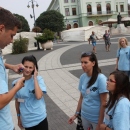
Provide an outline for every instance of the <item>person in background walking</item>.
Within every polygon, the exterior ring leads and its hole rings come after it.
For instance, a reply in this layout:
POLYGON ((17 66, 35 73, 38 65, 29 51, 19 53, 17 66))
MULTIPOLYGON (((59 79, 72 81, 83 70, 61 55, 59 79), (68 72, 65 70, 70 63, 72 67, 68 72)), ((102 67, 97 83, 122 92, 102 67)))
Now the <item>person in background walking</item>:
POLYGON ((81 109, 81 117, 84 130, 89 130, 87 129, 91 128, 91 130, 100 130, 100 124, 104 123, 103 122, 104 114, 107 98, 107 94, 108 92, 106 88, 106 76, 102 74, 100 68, 99 70, 97 59, 95 54, 93 53, 88 53, 84 52, 81 56, 81 65, 84 72, 80 77, 79 86, 80 96, 75 114, 73 115, 75 116, 70 117, 68 121, 69 124, 72 124, 77 117, 81 109))
POLYGON ((110 29, 109 31, 108 29, 108 33, 111 38, 111 36, 110 29))
POLYGON ((93 48, 92 52, 96 54, 97 53, 96 50, 96 40, 99 40, 97 36, 96 36, 94 31, 92 31, 92 34, 91 34, 89 39, 88 40, 90 45, 90 40, 92 42, 93 48))
POLYGON ((117 70, 124 71, 130 78, 130 47, 128 46, 128 42, 126 38, 124 37, 123 37, 119 39, 119 44, 118 42, 119 49, 117 51, 117 56, 116 65, 115 69, 117 70))
POLYGON ((107 31, 106 29, 105 31, 105 35, 104 33, 103 38, 105 42, 105 48, 107 52, 110 51, 110 43, 111 45, 110 39, 110 35, 107 31))
POLYGON ((109 99, 106 106, 106 112, 104 122, 105 120, 105 124, 101 124, 100 126, 100 130, 130 130, 130 90, 129 77, 123 72, 119 71, 115 71, 110 74, 110 75, 107 82, 107 88, 109 92, 109 99))
MULTIPOLYGON (((23 71, 23 75, 25 78, 25 84, 23 88, 16 93, 15 98, 15 103, 18 119, 18 126, 21 128, 25 128, 25 130, 48 130, 48 123, 47 118, 46 107, 44 99, 44 97, 43 97, 46 92, 46 87, 42 77, 40 76, 38 76, 38 71, 37 73, 38 67, 36 58, 32 55, 30 56, 25 56, 22 60, 22 64, 23 64, 25 68, 23 71)), ((18 79, 17 79, 11 84, 14 85, 17 81, 18 79)))
MULTIPOLYGON (((10 69, 17 73, 21 73, 22 72, 18 70, 22 69, 20 68, 24 69, 24 66, 21 64, 14 65, 5 63, 4 64, 2 56, 0 53, 0 130, 14 130, 14 127, 12 119, 10 110, 9 103, 13 98, 16 92, 24 86, 24 82, 25 78, 23 77, 19 79, 13 88, 9 91, 8 90, 8 79, 6 74, 6 70, 4 69, 10 69)), ((11 43, 13 43, 13 37, 17 32, 17 30, 21 28, 21 25, 19 20, 9 11, 5 9, 0 7, 0 48, 3 49, 8 45, 11 43)))

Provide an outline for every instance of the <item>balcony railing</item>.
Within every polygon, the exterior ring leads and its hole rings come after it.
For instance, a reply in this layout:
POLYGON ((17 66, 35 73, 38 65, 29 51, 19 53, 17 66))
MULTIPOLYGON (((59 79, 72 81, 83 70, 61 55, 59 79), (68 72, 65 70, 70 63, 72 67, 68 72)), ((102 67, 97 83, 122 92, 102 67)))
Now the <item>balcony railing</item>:
POLYGON ((91 12, 87 12, 87 16, 98 15, 112 15, 113 13, 113 11, 112 11, 108 10, 110 11, 103 11, 91 12))

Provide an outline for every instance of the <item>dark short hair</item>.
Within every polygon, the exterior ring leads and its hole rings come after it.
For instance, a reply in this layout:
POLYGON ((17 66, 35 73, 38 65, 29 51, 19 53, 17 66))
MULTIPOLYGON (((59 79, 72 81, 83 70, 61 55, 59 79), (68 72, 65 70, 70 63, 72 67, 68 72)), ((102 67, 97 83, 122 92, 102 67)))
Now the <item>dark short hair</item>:
POLYGON ((16 27, 19 29, 21 28, 21 23, 10 11, 3 8, 0 8, 0 26, 2 23, 5 27, 5 29, 9 30, 9 29, 13 30, 15 26, 16 27))
POLYGON ((97 58, 95 54, 91 52, 84 52, 81 54, 81 58, 88 57, 89 57, 89 59, 91 62, 95 62, 95 65, 93 66, 93 70, 91 78, 89 81, 87 88, 88 88, 96 82, 97 78, 99 73, 101 73, 101 69, 98 67, 98 63, 97 58))
MULTIPOLYGON (((25 61, 27 61, 32 62, 35 66, 38 72, 38 67, 36 58, 34 57, 36 56, 31 55, 30 56, 26 56, 22 59, 22 63, 23 65, 25 61)), ((32 73, 33 76, 34 72, 34 70, 32 73)))

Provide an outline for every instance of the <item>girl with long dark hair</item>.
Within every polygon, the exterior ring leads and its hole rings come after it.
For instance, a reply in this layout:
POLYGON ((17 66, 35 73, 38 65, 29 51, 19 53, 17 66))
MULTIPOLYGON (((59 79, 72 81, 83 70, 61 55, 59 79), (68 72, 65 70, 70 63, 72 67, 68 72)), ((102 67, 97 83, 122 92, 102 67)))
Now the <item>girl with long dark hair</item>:
POLYGON ((102 74, 100 68, 99 70, 97 59, 95 54, 93 53, 82 53, 81 58, 81 65, 84 72, 81 76, 80 78, 79 85, 80 97, 79 99, 77 108, 74 116, 71 117, 68 122, 71 125, 76 118, 80 111, 81 109, 81 117, 84 130, 88 130, 89 128, 92 130, 100 130, 100 124, 104 123, 103 122, 105 108, 107 97, 107 92, 108 92, 106 88, 106 79, 105 75, 102 74))
POLYGON ((102 128, 99 130, 129 130, 130 128, 130 95, 129 78, 124 72, 119 71, 115 71, 110 74, 110 75, 107 82, 107 88, 109 92, 109 99, 106 106, 105 123, 106 124, 101 124, 100 128, 102 128))
MULTIPOLYGON (((30 56, 25 56, 22 61, 22 63, 24 66, 23 75, 25 78, 25 82, 24 87, 17 92, 15 96, 15 105, 18 118, 18 126, 21 128, 25 128, 25 130, 48 130, 48 123, 47 118, 46 107, 44 99, 44 97, 43 97, 46 92, 46 86, 45 86, 43 78, 40 76, 38 76, 38 67, 36 58, 32 55, 30 56)), ((17 81, 18 80, 17 78, 14 82, 13 80, 13 86, 17 81)))

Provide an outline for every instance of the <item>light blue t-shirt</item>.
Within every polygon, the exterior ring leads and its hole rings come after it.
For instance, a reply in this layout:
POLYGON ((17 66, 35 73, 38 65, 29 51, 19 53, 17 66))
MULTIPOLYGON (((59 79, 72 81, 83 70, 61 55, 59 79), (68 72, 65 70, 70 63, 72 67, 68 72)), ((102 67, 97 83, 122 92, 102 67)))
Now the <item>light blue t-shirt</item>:
MULTIPOLYGON (((11 115, 9 104, 4 107, 5 108, 0 109, 0 130, 13 130, 14 128, 14 127, 11 115)), ((8 92, 8 81, 6 73, 5 66, 4 66, 2 57, 0 55, 0 94, 4 94, 8 92)))
MULTIPOLYGON (((118 103, 116 104, 116 108, 114 104, 114 106, 106 115, 105 113, 105 117, 104 121, 106 125, 112 129, 117 130, 130 130, 130 103, 128 99, 124 97, 125 98, 120 99, 118 103)), ((107 108, 106 111, 107 113, 107 108)))
POLYGON ((119 58, 118 63, 118 70, 125 71, 129 71, 130 69, 130 47, 128 46, 125 48, 121 48, 117 50, 117 58, 119 58))
POLYGON ((88 83, 90 79, 86 73, 85 73, 81 75, 79 85, 79 91, 81 92, 83 97, 81 109, 81 116, 87 120, 92 122, 94 123, 98 123, 99 114, 101 102, 100 101, 100 95, 101 93, 105 93, 109 91, 106 88, 106 79, 105 75, 101 74, 102 73, 98 74, 98 76, 96 82, 91 86, 88 88, 87 87, 88 83))
MULTIPOLYGON (((27 128, 30 127, 35 126, 37 125, 47 117, 46 108, 45 102, 43 96, 40 100, 36 99, 34 92, 33 94, 34 86, 34 82, 33 75, 29 80, 25 80, 25 83, 23 88, 22 88, 16 93, 15 98, 19 100, 23 100, 21 101, 20 102, 20 109, 21 119, 23 127, 27 128)), ((46 92, 46 86, 45 86, 43 78, 41 76, 37 76, 38 83, 41 89, 45 94, 46 92)), ((15 83, 18 79, 12 82, 14 83, 11 84, 15 84, 15 83)))

